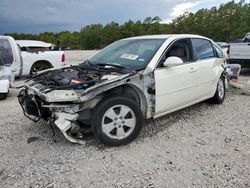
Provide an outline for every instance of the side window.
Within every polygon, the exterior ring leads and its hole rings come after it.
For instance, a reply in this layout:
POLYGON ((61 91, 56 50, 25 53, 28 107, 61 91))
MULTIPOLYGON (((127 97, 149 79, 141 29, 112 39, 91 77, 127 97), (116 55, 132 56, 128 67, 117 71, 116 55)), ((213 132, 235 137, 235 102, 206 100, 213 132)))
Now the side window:
POLYGON ((9 66, 12 64, 13 60, 13 55, 11 46, 8 40, 6 39, 0 39, 0 52, 1 60, 2 64, 9 66))
POLYGON ((192 42, 194 50, 196 55, 196 59, 200 60, 209 58, 214 57, 215 57, 215 53, 211 43, 210 41, 203 39, 192 39, 192 42))
POLYGON ((168 50, 165 53, 160 61, 159 67, 162 67, 163 65, 163 64, 168 57, 172 57, 173 56, 178 57, 182 59, 184 63, 192 61, 192 54, 190 48, 190 42, 187 40, 181 40, 172 44, 168 50))
POLYGON ((214 47, 219 58, 220 58, 224 57, 224 53, 216 46, 214 44, 214 47))

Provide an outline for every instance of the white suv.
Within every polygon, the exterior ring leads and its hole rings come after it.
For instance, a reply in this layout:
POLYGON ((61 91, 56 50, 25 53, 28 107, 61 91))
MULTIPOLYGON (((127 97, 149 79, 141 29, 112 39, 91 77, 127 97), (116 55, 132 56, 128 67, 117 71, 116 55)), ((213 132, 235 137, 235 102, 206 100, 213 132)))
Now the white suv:
POLYGON ((223 76, 223 65, 225 57, 220 47, 211 40, 202 36, 181 34, 183 35, 159 35, 135 37, 121 40, 110 45, 82 64, 56 70, 52 70, 46 71, 36 76, 25 84, 25 88, 19 93, 19 101, 27 116, 37 122, 41 117, 49 122, 54 122, 69 141, 79 143, 82 137, 81 128, 90 128, 98 139, 103 143, 110 146, 116 146, 126 144, 130 142, 137 137, 141 130, 144 119, 156 118, 194 104, 204 100, 209 99, 213 102, 219 104, 224 101, 225 93, 225 80, 223 76))

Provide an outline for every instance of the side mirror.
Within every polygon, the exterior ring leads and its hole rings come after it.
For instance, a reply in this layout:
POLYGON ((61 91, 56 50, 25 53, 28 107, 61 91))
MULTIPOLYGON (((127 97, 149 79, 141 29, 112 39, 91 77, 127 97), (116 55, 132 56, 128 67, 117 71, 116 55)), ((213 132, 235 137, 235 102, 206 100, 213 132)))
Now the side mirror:
POLYGON ((167 58, 164 63, 163 62, 164 67, 170 67, 180 65, 184 63, 182 59, 178 57, 174 56, 170 56, 172 57, 167 58))

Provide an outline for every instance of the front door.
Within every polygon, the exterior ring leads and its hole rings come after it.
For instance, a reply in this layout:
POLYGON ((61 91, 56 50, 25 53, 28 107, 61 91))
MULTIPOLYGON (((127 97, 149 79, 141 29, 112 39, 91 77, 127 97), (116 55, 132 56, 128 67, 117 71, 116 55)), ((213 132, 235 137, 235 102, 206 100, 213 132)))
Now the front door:
POLYGON ((181 40, 174 43, 166 52, 163 56, 163 60, 160 61, 160 65, 166 59, 171 56, 175 56, 180 58, 185 62, 181 65, 179 65, 172 67, 166 67, 159 65, 156 69, 154 73, 155 74, 156 98, 155 116, 159 116, 162 114, 173 111, 186 105, 191 103, 195 100, 198 89, 197 85, 199 81, 197 80, 199 72, 199 68, 193 61, 193 55, 191 42, 188 40, 181 40))

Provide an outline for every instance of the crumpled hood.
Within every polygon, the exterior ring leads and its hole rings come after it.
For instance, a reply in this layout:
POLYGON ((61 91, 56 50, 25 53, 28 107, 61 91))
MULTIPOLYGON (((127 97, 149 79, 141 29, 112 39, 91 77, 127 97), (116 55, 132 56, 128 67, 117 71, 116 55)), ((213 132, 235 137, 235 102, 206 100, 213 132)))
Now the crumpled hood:
POLYGON ((24 85, 28 90, 30 92, 38 95, 43 100, 47 102, 67 102, 71 101, 77 102, 81 101, 86 100, 95 96, 104 90, 111 87, 109 85, 115 86, 114 82, 115 83, 120 81, 126 78, 135 73, 133 72, 124 74, 110 70, 82 69, 77 66, 75 67, 71 67, 44 72, 27 81, 24 85))

